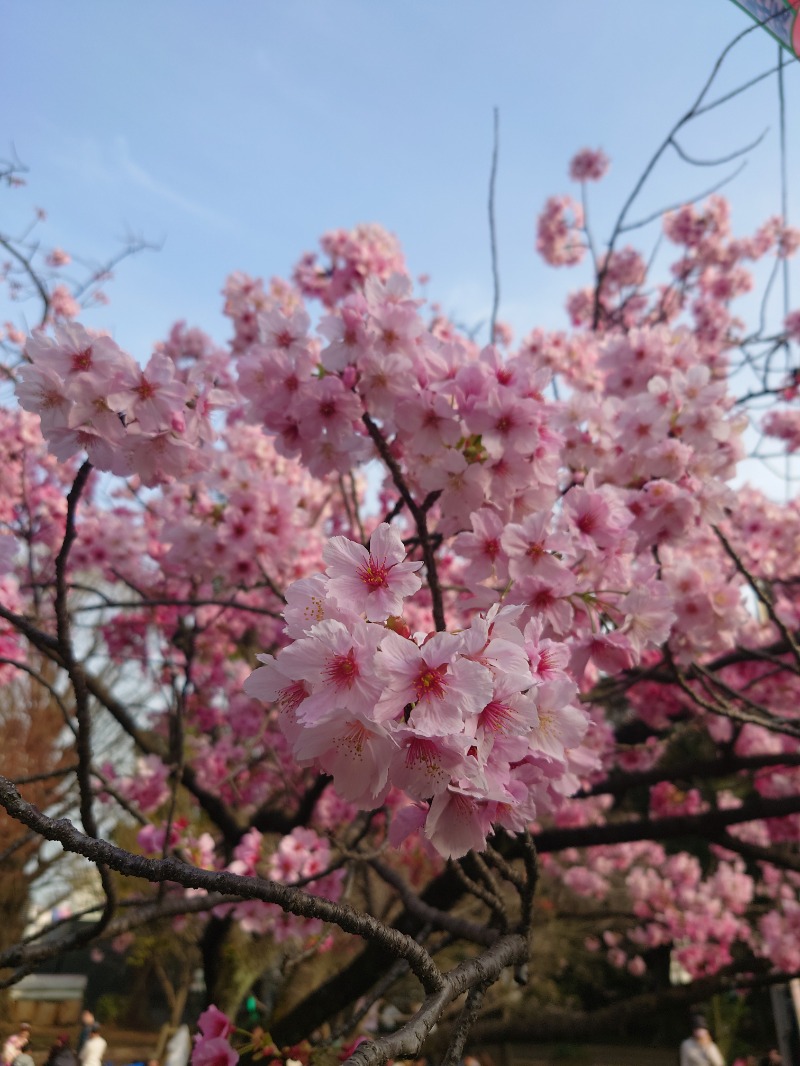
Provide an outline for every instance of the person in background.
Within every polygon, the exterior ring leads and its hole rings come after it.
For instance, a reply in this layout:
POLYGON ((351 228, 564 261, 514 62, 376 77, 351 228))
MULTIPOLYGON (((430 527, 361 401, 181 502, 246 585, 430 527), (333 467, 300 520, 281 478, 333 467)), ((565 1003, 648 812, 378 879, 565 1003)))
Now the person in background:
POLYGON ((164 1066, 187 1066, 191 1055, 192 1042, 189 1026, 185 1024, 181 1024, 167 1042, 164 1052, 164 1066))
POLYGON ((103 1056, 107 1047, 107 1041, 99 1034, 100 1025, 95 1021, 92 1025, 90 1034, 84 1043, 78 1057, 81 1066, 102 1066, 103 1056))
POLYGON ((95 1017, 91 1010, 85 1009, 81 1013, 80 1017, 81 1027, 77 1040, 76 1046, 76 1050, 79 1056, 85 1043, 91 1034, 93 1026, 95 1022, 95 1017))
POLYGON ((78 1058, 76 1053, 70 1046, 70 1039, 68 1033, 61 1033, 57 1037, 55 1042, 49 1051, 48 1056, 45 1062, 45 1066, 78 1066, 78 1058))
POLYGON ((30 1033, 31 1027, 30 1023, 22 1022, 19 1026, 18 1031, 10 1035, 5 1042, 2 1049, 1 1060, 2 1066, 10 1066, 26 1048, 30 1040, 30 1033))
POLYGON ((680 1047, 680 1066, 725 1066, 724 1058, 712 1038, 706 1019, 701 1015, 695 1015, 692 1019, 692 1036, 683 1041, 680 1047))

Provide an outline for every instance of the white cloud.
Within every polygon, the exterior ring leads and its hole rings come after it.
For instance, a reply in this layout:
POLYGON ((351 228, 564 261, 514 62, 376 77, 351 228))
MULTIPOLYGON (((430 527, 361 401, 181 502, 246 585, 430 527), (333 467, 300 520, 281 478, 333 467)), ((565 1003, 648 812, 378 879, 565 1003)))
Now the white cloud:
POLYGON ((157 178, 133 159, 126 137, 118 135, 113 141, 113 163, 136 186, 169 203, 183 211, 201 219, 205 222, 226 229, 236 228, 231 218, 212 209, 164 183, 157 178))
POLYGON ((241 228, 234 218, 211 207, 169 184, 145 167, 134 158, 127 138, 121 134, 108 139, 90 135, 78 135, 67 138, 53 138, 52 161, 60 168, 78 175, 84 185, 91 184, 110 187, 119 192, 127 185, 142 191, 159 200, 220 230, 238 232, 241 228))

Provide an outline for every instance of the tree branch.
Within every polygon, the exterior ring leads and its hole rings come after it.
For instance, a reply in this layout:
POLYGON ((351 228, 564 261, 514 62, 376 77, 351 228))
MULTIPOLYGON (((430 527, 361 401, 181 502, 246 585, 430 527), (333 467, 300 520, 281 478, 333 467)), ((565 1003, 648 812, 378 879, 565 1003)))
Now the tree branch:
POLYGON ((132 854, 107 842, 84 835, 67 819, 51 819, 22 798, 10 781, 0 775, 0 803, 10 815, 46 839, 59 842, 65 849, 128 876, 156 883, 172 881, 185 887, 237 895, 242 899, 253 899, 275 904, 288 912, 304 918, 317 918, 336 925, 344 931, 381 945, 397 957, 406 959, 412 971, 428 992, 443 988, 443 977, 428 953, 411 938, 352 908, 258 877, 246 877, 226 872, 213 872, 192 867, 172 858, 154 859, 132 854))

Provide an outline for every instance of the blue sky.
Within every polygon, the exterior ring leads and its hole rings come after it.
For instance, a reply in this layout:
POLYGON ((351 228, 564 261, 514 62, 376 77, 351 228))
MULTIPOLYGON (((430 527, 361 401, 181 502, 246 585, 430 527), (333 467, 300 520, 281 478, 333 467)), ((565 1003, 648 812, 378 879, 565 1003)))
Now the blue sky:
MULTIPOLYGON (((230 332, 221 314, 220 288, 235 268, 266 277, 284 274, 327 228, 378 221, 401 237, 412 272, 432 275, 428 293, 464 323, 485 319, 492 299, 486 207, 494 105, 500 109, 501 141, 496 203, 502 291, 501 316, 519 330, 564 324, 562 297, 580 278, 547 269, 534 252, 535 217, 547 195, 571 190, 565 171, 571 154, 581 146, 600 146, 613 158, 610 176, 593 191, 592 216, 601 237, 655 147, 692 100, 724 45, 751 22, 730 0, 602 0, 477 2, 473 0, 179 0, 112 3, 101 0, 39 0, 3 6, 7 50, 0 75, 5 106, 0 119, 0 155, 14 149, 30 170, 26 189, 0 194, 0 232, 15 233, 37 205, 49 211, 41 241, 99 260, 113 253, 128 230, 162 245, 119 268, 109 307, 86 318, 87 324, 107 328, 138 358, 181 317, 224 340, 230 332)), ((728 153, 772 127, 731 189, 735 230, 744 232, 779 209, 776 88, 772 78, 734 103, 703 118, 683 139, 687 149, 705 155, 728 153)), ((732 169, 690 171, 671 158, 642 198, 642 214, 692 195, 732 169)), ((776 64, 777 45, 758 29, 739 46, 722 73, 721 92, 776 64)), ((791 135, 800 120, 800 64, 786 70, 791 173, 800 173, 800 150, 791 135)))

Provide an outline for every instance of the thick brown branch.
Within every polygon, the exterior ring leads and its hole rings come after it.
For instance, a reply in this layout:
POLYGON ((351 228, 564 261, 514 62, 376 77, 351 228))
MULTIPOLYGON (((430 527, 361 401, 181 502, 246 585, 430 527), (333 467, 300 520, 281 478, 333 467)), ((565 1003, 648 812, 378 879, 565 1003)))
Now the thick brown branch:
POLYGON ((442 929, 454 936, 487 946, 494 944, 500 935, 497 931, 477 924, 427 904, 405 883, 400 875, 380 860, 372 859, 369 864, 385 882, 392 887, 407 911, 435 929, 442 929))
POLYGON ((519 935, 505 936, 480 956, 461 964, 445 976, 442 988, 435 993, 428 996, 414 1016, 396 1032, 375 1041, 361 1044, 347 1061, 350 1066, 382 1066, 391 1058, 413 1058, 422 1047, 429 1032, 440 1019, 443 1010, 463 993, 495 983, 505 967, 519 965, 527 959, 528 951, 527 939, 519 935))
MULTIPOLYGON (((119 906, 125 907, 125 913, 112 919, 105 928, 104 935, 111 938, 132 931, 159 919, 205 913, 220 905, 238 902, 240 897, 218 893, 211 893, 201 896, 172 896, 160 901, 127 901, 119 906)), ((46 926, 0 954, 0 968, 35 965, 51 958, 57 958, 73 946, 68 932, 78 919, 96 914, 104 904, 99 904, 46 926), (65 935, 56 935, 60 931, 65 935)))
POLYGON ((760 862, 765 862, 780 868, 800 872, 800 855, 786 848, 770 847, 747 842, 729 833, 721 833, 717 839, 717 843, 747 859, 760 862))
POLYGON ((553 853, 573 847, 588 847, 644 840, 665 840, 691 836, 706 838, 717 836, 728 826, 766 818, 777 818, 800 813, 800 796, 766 798, 756 795, 749 798, 741 807, 708 811, 697 815, 684 815, 658 819, 643 818, 597 825, 542 830, 534 836, 539 853, 553 853))
POLYGON ((472 1038, 476 1043, 513 1042, 596 1039, 598 1035, 616 1032, 633 1018, 659 1014, 669 1007, 688 1006, 702 1002, 719 992, 735 989, 743 990, 783 983, 793 975, 762 972, 767 964, 762 960, 749 960, 746 970, 738 972, 729 969, 687 984, 624 998, 610 1005, 590 1011, 579 1011, 547 1006, 525 1012, 524 1016, 508 1019, 479 1022, 473 1029, 472 1038))
POLYGON ((132 854, 106 841, 92 838, 78 831, 68 819, 51 819, 21 797, 16 789, 6 778, 0 776, 0 803, 10 815, 46 839, 59 842, 65 849, 127 876, 158 883, 170 881, 185 887, 236 895, 243 899, 253 899, 275 904, 288 912, 304 918, 316 918, 336 925, 344 931, 377 943, 397 957, 406 959, 411 969, 429 993, 443 988, 443 977, 428 953, 411 938, 346 905, 338 904, 264 879, 198 869, 172 858, 154 859, 132 854))
POLYGON ((605 780, 580 793, 577 798, 606 794, 621 796, 636 788, 648 787, 666 780, 676 782, 706 781, 730 776, 740 771, 779 767, 800 766, 800 753, 783 753, 746 756, 729 755, 719 758, 682 762, 678 765, 660 766, 650 770, 625 773, 615 771, 605 780))

